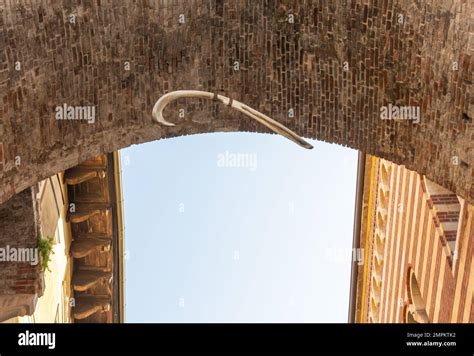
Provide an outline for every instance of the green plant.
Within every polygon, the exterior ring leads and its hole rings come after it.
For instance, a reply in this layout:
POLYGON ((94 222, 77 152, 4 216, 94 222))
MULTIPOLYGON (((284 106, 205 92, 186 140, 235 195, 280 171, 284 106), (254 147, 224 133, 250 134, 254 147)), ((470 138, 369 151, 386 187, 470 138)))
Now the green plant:
POLYGON ((51 253, 55 254, 54 253, 53 248, 54 239, 50 237, 43 238, 40 236, 38 236, 37 247, 41 256, 41 271, 45 271, 46 270, 51 271, 48 267, 49 262, 51 253))

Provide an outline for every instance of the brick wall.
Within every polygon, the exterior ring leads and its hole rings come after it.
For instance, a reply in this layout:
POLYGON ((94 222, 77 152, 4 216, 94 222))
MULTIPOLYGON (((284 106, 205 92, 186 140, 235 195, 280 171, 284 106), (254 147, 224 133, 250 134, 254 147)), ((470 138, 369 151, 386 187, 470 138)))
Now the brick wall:
POLYGON ((90 157, 134 144, 164 138, 205 132, 224 131, 267 132, 265 128, 215 103, 189 99, 176 103, 165 110, 165 117, 179 124, 173 128, 166 128, 152 122, 151 111, 154 102, 165 92, 180 89, 198 89, 222 92, 263 112, 304 136, 363 150, 415 170, 473 202, 473 127, 474 107, 472 103, 473 43, 472 23, 473 3, 460 0, 424 2, 384 0, 369 6, 367 1, 239 1, 200 0, 186 1, 115 1, 110 0, 54 1, 39 0, 32 2, 1 0, 0 5, 0 144, 3 148, 4 168, 0 173, 0 203, 41 179, 73 166, 90 157), (55 106, 64 105, 96 105, 97 122, 55 120, 55 106), (421 122, 380 120, 380 107, 388 104, 420 106, 421 122), (178 118, 178 108, 185 108, 185 118, 178 118), (287 113, 293 107, 296 116, 290 119, 287 113), (232 68, 237 60, 240 66, 238 72, 232 68), (130 62, 130 70, 125 69, 125 61, 130 62), (185 23, 177 21, 182 13, 185 23), (459 157, 453 165, 452 156, 459 157))
POLYGON ((452 249, 447 248, 446 231, 442 228, 446 221, 440 221, 439 213, 433 205, 423 177, 401 166, 380 160, 371 160, 369 156, 370 163, 366 167, 366 177, 368 181, 364 190, 364 213, 371 216, 371 220, 363 220, 361 235, 361 242, 366 254, 365 264, 359 267, 359 274, 357 294, 357 322, 401 323, 407 321, 406 309, 413 301, 409 286, 409 272, 413 272, 416 278, 424 311, 430 323, 472 323, 474 319, 474 214, 474 205, 462 203, 463 209, 457 211, 458 226, 454 236, 455 242, 452 249), (382 183, 381 175, 382 165, 388 168, 387 198, 381 199, 379 189, 382 183), (383 219, 374 221, 377 212, 382 210, 386 212, 383 219), (371 164, 374 164, 375 173, 372 180, 370 174, 371 164))
MULTIPOLYGON (((31 189, 28 189, 16 195, 5 204, 0 205, 0 248, 7 250, 7 248, 25 249, 26 248, 35 248, 37 243, 37 231, 35 205, 31 189)), ((42 295, 42 276, 40 273, 40 264, 33 265, 29 262, 5 261, 0 261, 0 313, 2 308, 2 298, 6 298, 10 295, 22 294, 31 295, 37 294, 38 296, 42 295)), ((6 257, 2 256, 2 260, 6 257)))

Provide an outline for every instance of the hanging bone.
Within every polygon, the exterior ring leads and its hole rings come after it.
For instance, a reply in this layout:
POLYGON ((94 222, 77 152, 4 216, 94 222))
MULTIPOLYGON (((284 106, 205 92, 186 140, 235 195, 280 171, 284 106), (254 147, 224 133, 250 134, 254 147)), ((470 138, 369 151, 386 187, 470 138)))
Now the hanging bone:
POLYGON ((163 116, 163 109, 172 101, 186 97, 211 99, 219 101, 228 106, 234 108, 249 117, 264 125, 274 132, 283 136, 303 147, 311 150, 314 147, 295 133, 283 125, 263 114, 240 102, 224 96, 209 92, 194 90, 177 90, 163 95, 154 105, 152 113, 154 120, 165 126, 174 126, 174 124, 165 120, 163 116))

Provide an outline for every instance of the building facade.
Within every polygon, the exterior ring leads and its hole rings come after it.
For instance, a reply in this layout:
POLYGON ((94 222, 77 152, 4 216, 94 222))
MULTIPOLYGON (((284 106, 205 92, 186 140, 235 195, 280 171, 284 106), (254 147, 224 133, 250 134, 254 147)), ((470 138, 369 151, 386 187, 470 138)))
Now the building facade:
MULTIPOLYGON (((26 241, 7 241, 9 235, 0 233, 0 248, 16 249, 28 247, 37 251, 38 261, 4 261, 0 262, 5 267, 0 274, 0 283, 4 284, 0 292, 0 321, 15 323, 39 322, 43 323, 58 322, 62 323, 85 322, 124 322, 124 249, 123 218, 119 156, 116 152, 108 155, 100 155, 66 171, 61 172, 38 183, 24 197, 33 211, 32 216, 22 216, 23 222, 37 232, 38 240, 26 241), (49 257, 42 256, 41 251, 47 249, 49 257)), ((15 204, 10 207, 15 210, 15 204)))
POLYGON ((359 242, 355 247, 361 250, 363 258, 356 266, 356 292, 351 301, 353 305, 353 322, 364 323, 407 323, 411 322, 448 323, 463 323, 474 322, 474 207, 458 196, 421 175, 404 167, 373 156, 366 156, 363 176, 363 192, 360 217, 359 242))

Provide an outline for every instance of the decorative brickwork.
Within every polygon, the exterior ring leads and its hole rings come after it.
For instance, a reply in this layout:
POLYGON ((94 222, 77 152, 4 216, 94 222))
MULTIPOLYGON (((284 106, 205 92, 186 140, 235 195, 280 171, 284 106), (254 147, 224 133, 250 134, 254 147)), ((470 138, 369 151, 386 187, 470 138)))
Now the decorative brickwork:
POLYGON ((448 196, 441 187, 435 186, 420 175, 401 166, 376 158, 368 157, 365 170, 364 189, 363 219, 361 225, 361 247, 365 252, 364 266, 359 266, 356 305, 356 322, 370 322, 393 323, 401 322, 464 323, 474 323, 474 238, 474 206, 460 201, 456 198, 456 204, 451 203, 454 199, 441 199, 442 195, 448 196), (387 184, 387 198, 380 199, 381 186, 387 184), (380 210, 385 210, 385 214, 379 219, 380 210), (383 180, 384 170, 388 184, 383 180), (436 197, 432 200, 431 192, 436 197))

